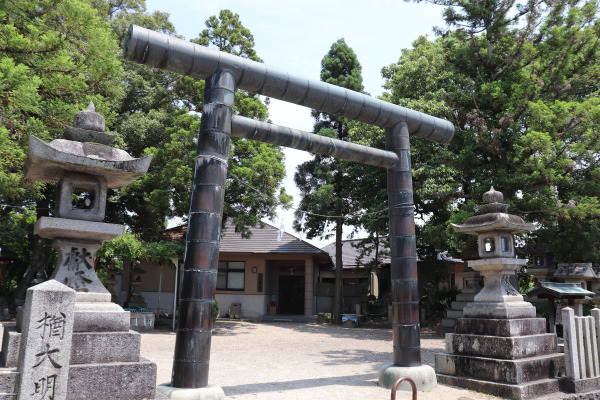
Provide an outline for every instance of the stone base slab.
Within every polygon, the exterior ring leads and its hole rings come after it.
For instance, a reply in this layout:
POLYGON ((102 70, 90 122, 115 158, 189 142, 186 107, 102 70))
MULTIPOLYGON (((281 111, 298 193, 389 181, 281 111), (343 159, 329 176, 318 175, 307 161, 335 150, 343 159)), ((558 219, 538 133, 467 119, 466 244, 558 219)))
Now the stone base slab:
MULTIPOLYGON (((0 399, 2 399, 2 395, 16 394, 17 390, 16 389, 16 381, 19 374, 15 368, 0 368, 0 399)), ((15 396, 9 398, 12 400, 17 397, 15 396)))
POLYGON ((518 359, 556 353, 558 352, 557 345, 557 338, 555 334, 547 334, 507 337, 463 334, 456 334, 448 333, 445 339, 447 353, 454 354, 477 356, 481 356, 499 359, 518 359))
POLYGON ((132 400, 153 399, 156 391, 156 364, 144 359, 136 363, 81 364, 77 365, 70 365, 68 384, 69 400, 132 400))
POLYGON ((521 336, 539 334, 546 334, 546 320, 542 318, 499 319, 481 318, 462 318, 456 320, 455 331, 457 333, 508 337, 517 336, 521 336))
POLYGON ((485 381, 469 378, 452 376, 441 374, 437 374, 437 378, 440 383, 463 388, 497 396, 505 399, 516 400, 524 400, 531 399, 558 392, 559 390, 559 379, 545 379, 518 385, 485 381))
MULTIPOLYGON (((436 388, 437 384, 435 371, 429 365, 424 365, 413 367, 402 367, 392 364, 385 364, 380 371, 378 385, 387 389, 391 389, 396 381, 398 379, 402 377, 410 377, 415 383, 418 391, 428 391, 436 388)), ((398 390, 409 391, 413 390, 408 382, 404 382, 399 385, 398 390)))
POLYGON ((530 303, 523 301, 514 301, 512 302, 477 302, 469 303, 463 310, 463 314, 465 318, 483 318, 506 319, 533 318, 536 316, 536 309, 530 303))
POLYGON ((567 392, 580 394, 581 393, 587 393, 600 390, 600 377, 591 378, 574 380, 566 377, 560 380, 561 389, 567 392))
POLYGON ((94 332, 78 333, 73 333, 73 338, 70 362, 71 365, 78 364, 106 363, 119 362, 138 362, 139 360, 141 337, 139 333, 132 331, 127 332, 108 332, 98 333, 94 332))
POLYGON ((130 323, 130 313, 123 310, 118 304, 107 302, 76 302, 75 307, 75 311, 74 332, 128 332, 130 323))
POLYGON ((495 382, 517 385, 540 380, 560 377, 565 375, 564 354, 556 354, 533 357, 517 360, 502 360, 489 358, 441 353, 436 353, 435 358, 435 369, 438 374, 451 375, 461 377, 469 377, 474 379, 495 382))
POLYGON ((161 384, 156 388, 157 392, 170 399, 175 400, 225 400, 225 395, 221 387, 213 385, 209 385, 205 387, 201 388, 186 389, 182 388, 175 388, 170 384, 161 384))
POLYGON ((87 240, 93 240, 103 242, 123 235, 125 227, 124 225, 64 218, 46 217, 42 217, 36 221, 33 232, 41 237, 50 239, 61 238, 87 240))

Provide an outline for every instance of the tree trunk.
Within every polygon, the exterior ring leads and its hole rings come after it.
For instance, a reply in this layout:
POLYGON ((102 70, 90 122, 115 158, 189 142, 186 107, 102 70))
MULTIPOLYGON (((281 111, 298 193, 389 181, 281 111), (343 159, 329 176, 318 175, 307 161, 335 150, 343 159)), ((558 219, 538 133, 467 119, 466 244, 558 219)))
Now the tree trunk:
MULTIPOLYGON (((35 279, 38 272, 43 272, 43 278, 47 278, 46 272, 47 272, 51 251, 50 240, 34 235, 32 241, 32 254, 24 274, 17 286, 14 297, 16 305, 23 305, 24 303, 27 289, 31 286, 31 282, 35 279)), ((37 209, 36 213, 37 219, 49 215, 48 202, 46 199, 51 195, 48 190, 44 190, 45 199, 37 201, 37 209)))
POLYGON ((333 324, 341 324, 341 317, 343 305, 343 272, 342 249, 342 237, 343 219, 339 218, 336 223, 336 256, 335 279, 335 292, 333 316, 333 324))

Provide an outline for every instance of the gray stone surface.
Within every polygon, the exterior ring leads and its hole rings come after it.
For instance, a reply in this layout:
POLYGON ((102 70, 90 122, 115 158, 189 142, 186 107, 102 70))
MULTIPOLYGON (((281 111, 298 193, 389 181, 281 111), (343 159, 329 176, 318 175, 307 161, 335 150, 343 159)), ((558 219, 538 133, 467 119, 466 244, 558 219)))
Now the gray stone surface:
POLYGON ((103 177, 66 171, 57 184, 57 197, 55 209, 55 216, 61 218, 67 218, 81 220, 102 222, 105 216, 107 189, 106 179, 103 177), (85 200, 73 204, 73 199, 74 195, 80 196, 82 192, 88 194, 85 200))
POLYGON ((20 337, 20 333, 17 333, 16 325, 5 325, 2 340, 2 349, 0 355, 0 367, 4 367, 13 368, 17 366, 18 357, 19 351, 20 337))
POLYGON ((143 359, 139 362, 133 363, 81 364, 70 366, 68 386, 69 400, 130 400, 153 399, 156 391, 156 364, 143 359))
POLYGON ((564 375, 564 356, 560 354, 546 355, 515 360, 509 360, 441 353, 436 354, 436 369, 437 374, 452 375, 472 379, 511 384, 523 384, 529 382, 545 379, 555 378, 564 375))
POLYGON ((554 273, 554 277, 566 279, 569 278, 580 278, 584 279, 589 278, 598 278, 592 267, 592 263, 559 263, 557 268, 554 273))
POLYGON ((104 145, 109 145, 113 142, 116 137, 116 135, 103 132, 98 132, 90 130, 73 127, 66 127, 64 133, 65 139, 81 142, 89 142, 96 143, 104 145))
MULTIPOLYGON (((436 373, 433 368, 427 365, 423 365, 414 367, 402 367, 392 364, 386 364, 381 369, 379 375, 378 385, 384 388, 388 389, 392 388, 396 380, 402 377, 410 377, 415 383, 418 391, 428 391, 434 389, 437 385, 436 373)), ((404 382, 398 386, 398 391, 411 391, 412 389, 408 382, 404 382)))
POLYGON ((73 312, 75 300, 75 291, 54 280, 49 280, 27 290, 17 370, 20 374, 18 380, 18 398, 22 400, 50 398, 54 400, 67 399, 67 383, 69 376, 69 365, 73 324, 73 312))
POLYGON ((90 102, 86 110, 79 111, 75 114, 74 119, 73 126, 80 128, 99 132, 103 132, 105 129, 105 119, 103 115, 96 112, 94 103, 90 102))
POLYGON ((101 241, 101 242, 113 239, 113 238, 123 235, 125 226, 118 224, 112 224, 99 222, 78 220, 62 218, 42 217, 36 221, 33 232, 41 237, 50 239, 61 238, 69 238, 83 240, 101 241))
POLYGON ((595 378, 590 378, 574 380, 575 379, 565 378, 561 380, 561 389, 568 392, 573 393, 586 393, 596 391, 600 388, 600 377, 593 377, 595 378))
POLYGON ((14 394, 14 397, 10 399, 16 398, 16 388, 18 373, 15 368, 7 369, 9 368, 0 368, 0 399, 2 399, 2 394, 14 394))
POLYGON ((455 354, 481 356, 502 359, 517 359, 555 353, 557 353, 557 338, 555 334, 528 335, 529 336, 505 337, 462 334, 461 334, 446 334, 446 351, 451 354, 455 354))
POLYGON ((57 250, 58 256, 57 264, 51 278, 73 289, 78 292, 89 293, 99 293, 107 295, 110 299, 110 294, 100 281, 93 266, 93 258, 95 253, 101 246, 101 242, 97 241, 92 241, 65 239, 55 239, 51 245, 57 250))
POLYGON ((120 362, 136 362, 140 360, 140 335, 136 332, 130 331, 128 332, 96 332, 74 333, 70 360, 71 364, 107 363, 120 362))
POLYGON ((143 176, 151 163, 152 155, 138 159, 133 158, 125 151, 107 146, 61 139, 56 139, 49 143, 44 142, 31 135, 29 139, 29 147, 27 160, 25 166, 25 175, 28 179, 51 182, 58 182, 64 171, 69 171, 102 176, 106 179, 108 188, 120 188, 143 176))
POLYGON ((542 318, 506 319, 492 319, 470 318, 457 319, 455 330, 456 333, 474 334, 478 335, 511 336, 519 336, 541 334, 546 334, 546 320, 542 318))
POLYGON ((77 302, 75 305, 75 317, 74 332, 129 332, 130 313, 124 310, 117 304, 108 302, 104 303, 100 302, 77 302))
POLYGON ((463 316, 466 318, 480 318, 503 319, 510 319, 533 318, 536 316, 536 309, 532 304, 524 301, 512 302, 477 302, 477 301, 467 305, 463 310, 463 316))
POLYGON ((209 385, 205 387, 196 389, 187 389, 175 388, 168 384, 162 384, 157 387, 157 391, 169 399, 176 400, 225 400, 225 395, 221 387, 214 385, 209 385))
POLYGON ((559 390, 559 379, 545 379, 518 385, 494 382, 484 381, 475 379, 439 374, 437 376, 439 382, 443 384, 461 387, 468 389, 486 393, 501 397, 506 399, 517 400, 524 400, 537 398, 545 395, 552 394, 551 399, 558 399, 554 396, 559 390))

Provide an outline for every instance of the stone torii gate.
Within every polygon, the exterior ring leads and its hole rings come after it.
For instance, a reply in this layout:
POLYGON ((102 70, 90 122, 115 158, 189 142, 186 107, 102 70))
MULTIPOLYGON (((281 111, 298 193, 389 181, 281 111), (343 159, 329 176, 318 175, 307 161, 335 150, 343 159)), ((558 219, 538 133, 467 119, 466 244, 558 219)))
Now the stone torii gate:
POLYGON ((320 81, 289 75, 284 71, 270 68, 263 64, 135 26, 130 26, 123 55, 128 60, 206 81, 203 112, 199 134, 184 260, 182 289, 172 377, 172 391, 191 389, 204 390, 205 395, 216 399, 223 394, 221 389, 208 384, 212 322, 211 318, 216 286, 219 246, 230 139, 231 135, 304 150, 314 153, 387 168, 390 232, 393 323, 393 363, 382 367, 379 384, 390 389, 396 377, 408 376, 414 379, 423 391, 436 386, 435 372, 431 367, 421 365, 419 310, 414 212, 409 134, 439 143, 447 143, 453 138, 454 128, 450 122, 320 81), (234 93, 237 88, 384 128, 386 135, 386 150, 375 149, 233 115, 234 93))

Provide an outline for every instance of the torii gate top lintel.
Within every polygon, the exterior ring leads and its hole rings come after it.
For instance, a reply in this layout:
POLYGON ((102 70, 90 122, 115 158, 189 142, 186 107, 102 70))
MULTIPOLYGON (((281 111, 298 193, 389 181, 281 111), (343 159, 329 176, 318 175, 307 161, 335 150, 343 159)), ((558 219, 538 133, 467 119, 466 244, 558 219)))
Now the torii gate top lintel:
POLYGON ((261 63, 216 50, 133 25, 129 29, 124 50, 124 58, 139 63, 199 79, 207 79, 219 70, 229 70, 235 79, 236 88, 278 99, 332 114, 384 128, 390 128, 402 121, 406 122, 411 135, 444 144, 450 142, 454 134, 454 126, 448 121, 383 101, 364 94, 320 81, 292 75, 261 63))
POLYGON ((420 342, 419 305, 416 246, 409 134, 439 143, 447 143, 453 138, 454 128, 450 122, 323 82, 295 76, 259 63, 135 26, 130 26, 123 55, 128 60, 192 77, 206 80, 203 112, 199 135, 183 268, 183 279, 172 378, 174 388, 201 388, 207 386, 212 326, 212 313, 216 287, 220 236, 230 136, 234 135, 387 168, 391 260, 393 353, 395 366, 421 368, 420 342), (386 150, 374 149, 233 115, 234 92, 238 88, 384 128, 386 132, 386 150))

